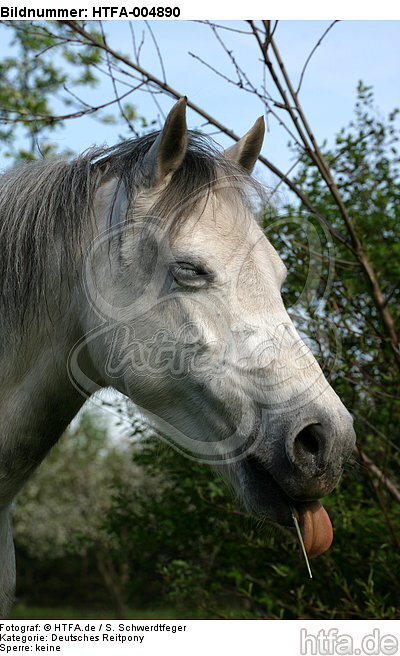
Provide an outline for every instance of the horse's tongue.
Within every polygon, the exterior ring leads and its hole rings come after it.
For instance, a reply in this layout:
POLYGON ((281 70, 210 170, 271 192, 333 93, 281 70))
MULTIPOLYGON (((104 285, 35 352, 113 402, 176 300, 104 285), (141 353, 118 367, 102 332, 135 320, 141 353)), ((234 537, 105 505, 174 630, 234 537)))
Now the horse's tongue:
POLYGON ((333 538, 333 528, 328 514, 319 501, 317 501, 298 508, 299 519, 300 527, 306 551, 309 558, 313 558, 320 555, 330 548, 333 538))

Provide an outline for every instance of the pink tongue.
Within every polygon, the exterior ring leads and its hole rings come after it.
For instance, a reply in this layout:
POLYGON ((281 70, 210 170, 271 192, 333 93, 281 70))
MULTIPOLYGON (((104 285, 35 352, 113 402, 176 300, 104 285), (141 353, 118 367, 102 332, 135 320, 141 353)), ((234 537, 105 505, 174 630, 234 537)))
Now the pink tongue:
POLYGON ((305 505, 298 509, 300 523, 300 527, 305 547, 307 554, 310 559, 320 555, 329 549, 332 543, 333 537, 333 528, 328 514, 319 501, 305 505))

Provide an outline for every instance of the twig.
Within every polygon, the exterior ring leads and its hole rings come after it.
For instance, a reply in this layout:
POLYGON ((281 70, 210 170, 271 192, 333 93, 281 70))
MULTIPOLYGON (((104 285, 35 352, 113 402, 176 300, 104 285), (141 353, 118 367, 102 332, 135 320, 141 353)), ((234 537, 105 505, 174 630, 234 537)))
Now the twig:
MULTIPOLYGON (((51 123, 70 119, 92 114, 114 104, 130 95, 144 84, 142 81, 137 87, 131 88, 125 93, 117 98, 97 106, 89 106, 88 108, 75 112, 63 115, 47 115, 37 114, 31 118, 29 112, 25 114, 23 111, 14 109, 13 113, 19 114, 17 118, 8 118, 2 115, 1 121, 7 123, 16 123, 20 122, 29 123, 42 122, 51 124, 51 123)), ((5 113, 9 112, 9 110, 0 107, 0 112, 5 113)))
POLYGON ((355 451, 361 464, 365 466, 371 473, 388 491, 391 495, 396 501, 400 502, 400 491, 396 485, 391 481, 371 459, 362 452, 360 447, 356 446, 355 451))
MULTIPOLYGON (((400 369, 400 356, 399 341, 394 320, 388 308, 373 267, 366 254, 359 239, 335 181, 318 145, 301 106, 298 96, 293 87, 285 66, 272 36, 269 42, 288 90, 287 93, 280 80, 269 57, 267 48, 260 38, 259 31, 254 24, 254 21, 248 20, 251 27, 271 76, 282 98, 284 107, 288 112, 297 130, 306 150, 312 161, 320 172, 334 199, 350 237, 353 252, 360 263, 362 270, 371 290, 371 295, 385 328, 397 367, 400 369), (292 108, 288 92, 295 109, 292 108)), ((268 26, 269 22, 264 20, 264 25, 268 26)))
MULTIPOLYGON (((61 21, 65 24, 72 30, 79 34, 93 45, 103 50, 107 50, 116 60, 121 62, 140 73, 144 77, 146 81, 151 83, 172 97, 179 99, 184 94, 178 91, 149 72, 140 65, 130 60, 117 52, 113 49, 105 46, 97 41, 93 36, 74 21, 61 21)), ((310 213, 314 215, 327 229, 335 239, 351 250, 351 244, 336 230, 333 227, 313 205, 304 193, 277 167, 264 156, 260 155, 258 159, 263 164, 275 175, 285 183, 288 187, 300 200, 310 213)), ((198 105, 188 99, 188 106, 212 125, 235 141, 239 141, 240 137, 198 105)))
POLYGON ((334 19, 328 27, 324 32, 316 44, 311 51, 306 60, 301 73, 298 86, 296 90, 296 95, 298 95, 300 91, 304 76, 306 70, 309 63, 315 52, 321 44, 324 39, 330 31, 334 26, 334 25, 340 21, 334 19))
MULTIPOLYGON (((126 114, 126 113, 119 97, 117 87, 116 80, 113 73, 109 54, 106 50, 106 61, 108 70, 108 74, 111 79, 114 95, 116 101, 121 115, 127 124, 130 131, 132 131, 137 138, 138 134, 134 127, 126 114)), ((103 39, 104 45, 107 46, 106 38, 103 26, 101 22, 100 26, 101 32, 103 39)))
POLYGON ((248 35, 252 34, 251 33, 251 32, 245 30, 241 30, 237 28, 234 28, 215 23, 213 21, 207 20, 195 20, 192 22, 203 24, 205 24, 209 26, 239 34, 248 35))
POLYGON ((149 21, 144 21, 153 41, 156 50, 160 65, 162 73, 162 77, 165 84, 166 82, 166 74, 163 60, 159 46, 157 41, 155 37, 150 24, 149 21))

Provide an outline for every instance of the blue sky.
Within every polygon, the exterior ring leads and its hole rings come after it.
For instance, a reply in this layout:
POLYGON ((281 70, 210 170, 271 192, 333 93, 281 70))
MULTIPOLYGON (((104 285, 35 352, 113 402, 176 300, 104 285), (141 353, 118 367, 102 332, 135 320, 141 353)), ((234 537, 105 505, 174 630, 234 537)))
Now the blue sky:
MULTIPOLYGON (((356 86, 359 79, 374 87, 377 107, 385 114, 400 104, 400 21, 342 21, 335 25, 311 60, 302 86, 301 100, 318 139, 332 141, 333 135, 352 118, 356 86)), ((244 133, 263 111, 263 106, 257 98, 223 81, 188 54, 190 50, 226 74, 232 73, 228 59, 208 27, 199 23, 183 21, 154 21, 150 24, 163 56, 169 84, 201 106, 237 133, 244 133)), ((293 81, 297 81, 308 54, 328 25, 330 21, 281 21, 276 32, 276 40, 293 81)), ((69 122, 53 138, 60 148, 70 147, 78 152, 94 144, 115 143, 122 128, 101 125, 88 118, 69 122)), ((262 84, 262 69, 256 47, 251 37, 223 31, 228 46, 256 85, 262 84)), ((287 147, 288 136, 272 119, 262 152, 278 166, 287 170, 290 166, 290 153, 287 147)), ((111 45, 128 55, 133 48, 128 22, 111 21, 103 23, 111 45)), ((142 65, 161 77, 160 65, 149 33, 144 23, 138 21, 133 24, 138 40, 145 31, 145 42, 142 52, 142 65)), ((158 111, 149 94, 138 91, 131 98, 139 114, 151 119, 157 117, 158 111)), ((80 95, 87 100, 102 102, 112 95, 110 84, 105 81, 95 92, 83 90, 80 95)), ((201 127, 201 120, 192 112, 188 112, 189 127, 201 127)), ((166 113, 172 103, 171 99, 160 96, 159 102, 166 113)), ((216 140, 224 146, 231 144, 227 137, 215 135, 216 140)), ((226 22, 225 25, 247 29, 245 22, 226 22)), ((0 50, 2 56, 6 48, 4 40, 0 50)))

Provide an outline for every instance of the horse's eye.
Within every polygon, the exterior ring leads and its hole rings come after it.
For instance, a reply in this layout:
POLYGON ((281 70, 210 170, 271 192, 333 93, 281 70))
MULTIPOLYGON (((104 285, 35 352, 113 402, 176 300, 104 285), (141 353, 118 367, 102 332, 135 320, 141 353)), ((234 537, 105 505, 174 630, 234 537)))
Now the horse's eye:
POLYGON ((176 283, 182 287, 195 287, 197 288, 206 286, 213 278, 213 276, 210 272, 206 271, 204 267, 190 263, 184 262, 176 262, 170 266, 170 271, 176 283))

